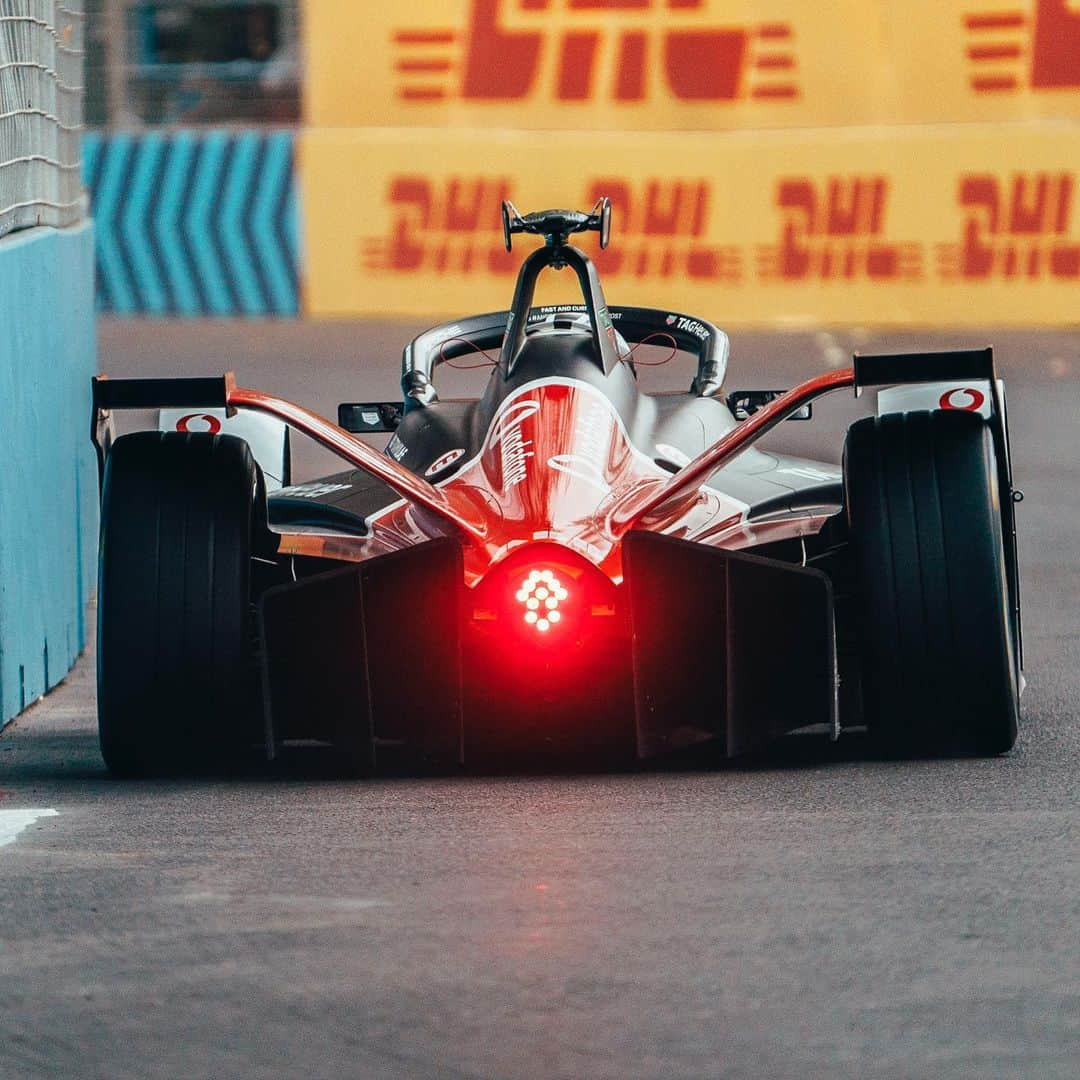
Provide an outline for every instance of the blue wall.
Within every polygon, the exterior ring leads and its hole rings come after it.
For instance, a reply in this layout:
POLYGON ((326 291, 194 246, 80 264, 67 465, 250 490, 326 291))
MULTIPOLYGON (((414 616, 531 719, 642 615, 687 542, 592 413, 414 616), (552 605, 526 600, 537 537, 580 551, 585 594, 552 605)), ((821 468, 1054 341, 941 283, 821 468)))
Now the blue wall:
POLYGON ((299 263, 296 185, 294 175, 294 134, 290 131, 182 131, 84 136, 84 181, 90 190, 97 231, 98 302, 101 310, 121 316, 250 317, 295 317, 299 310, 299 263))
POLYGON ((96 370, 93 288, 93 226, 86 223, 70 229, 35 228, 0 238, 0 510, 0 725, 22 710, 64 677, 85 644, 85 609, 96 582, 97 488, 96 467, 89 439, 91 377, 96 370))

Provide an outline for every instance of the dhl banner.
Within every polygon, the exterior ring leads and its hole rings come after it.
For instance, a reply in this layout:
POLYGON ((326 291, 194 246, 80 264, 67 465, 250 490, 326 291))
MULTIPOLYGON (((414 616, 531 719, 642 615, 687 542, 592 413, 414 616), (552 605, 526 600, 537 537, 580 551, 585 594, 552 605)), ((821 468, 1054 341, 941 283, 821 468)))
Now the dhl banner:
MULTIPOLYGON (((507 307, 528 238, 521 238, 513 255, 503 251, 499 206, 508 197, 524 211, 555 206, 587 207, 603 194, 614 199, 613 245, 600 253, 591 238, 582 242, 596 257, 610 303, 639 304, 695 312, 724 325, 831 323, 992 325, 1080 323, 1080 126, 1014 124, 843 129, 729 134, 663 133, 644 139, 635 133, 308 129, 299 143, 305 203, 308 311, 314 315, 454 315, 507 307)), ((547 301, 573 297, 573 283, 559 277, 547 301)))
POLYGON ((875 4, 834 0, 584 0, 404 0, 391 4, 342 4, 335 0, 308 0, 307 119, 316 126, 451 125, 544 128, 640 129, 752 127, 876 121, 886 87, 878 50, 880 14, 875 4))
POLYGON ((889 55, 897 75, 896 119, 913 122, 1080 118, 1080 0, 912 0, 891 0, 890 11, 889 55))
POLYGON ((587 0, 398 0, 388 3, 306 0, 306 120, 315 127, 489 127, 513 129, 691 130, 1080 117, 1080 0, 587 0))

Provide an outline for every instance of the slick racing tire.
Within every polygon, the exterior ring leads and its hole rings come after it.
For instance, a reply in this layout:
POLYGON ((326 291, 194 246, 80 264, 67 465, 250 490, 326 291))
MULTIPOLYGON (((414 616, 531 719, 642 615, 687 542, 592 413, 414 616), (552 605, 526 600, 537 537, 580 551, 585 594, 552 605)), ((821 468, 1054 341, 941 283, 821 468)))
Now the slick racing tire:
POLYGON ((846 503, 861 592, 862 676, 865 723, 886 749, 903 753, 997 754, 1012 748, 1017 734, 1018 696, 1015 630, 1006 566, 995 453, 989 425, 978 414, 937 411, 894 414, 859 421, 848 430, 844 454, 846 503))
POLYGON ((102 495, 98 614, 98 705, 100 749, 111 773, 130 777, 213 770, 227 766, 243 746, 259 736, 250 588, 253 529, 265 501, 262 479, 246 441, 226 435, 142 432, 117 439, 107 458, 102 495))

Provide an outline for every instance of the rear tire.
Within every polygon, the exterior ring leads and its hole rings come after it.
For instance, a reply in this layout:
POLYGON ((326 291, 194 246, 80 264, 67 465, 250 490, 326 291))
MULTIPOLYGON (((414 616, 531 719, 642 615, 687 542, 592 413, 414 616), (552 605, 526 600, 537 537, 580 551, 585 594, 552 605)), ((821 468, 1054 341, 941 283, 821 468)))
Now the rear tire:
POLYGON ((111 773, 128 777, 213 769, 227 765, 244 745, 259 735, 250 588, 252 536, 263 485, 246 441, 225 435, 142 432, 117 439, 108 456, 103 486, 98 611, 98 712, 100 749, 111 773))
POLYGON ((845 444, 844 463, 847 510, 858 571, 861 606, 863 700, 866 725, 891 751, 997 754, 1011 749, 1017 736, 1018 698, 1015 632, 1006 568, 995 452, 989 427, 978 414, 937 411, 894 414, 859 421, 850 428, 845 444))

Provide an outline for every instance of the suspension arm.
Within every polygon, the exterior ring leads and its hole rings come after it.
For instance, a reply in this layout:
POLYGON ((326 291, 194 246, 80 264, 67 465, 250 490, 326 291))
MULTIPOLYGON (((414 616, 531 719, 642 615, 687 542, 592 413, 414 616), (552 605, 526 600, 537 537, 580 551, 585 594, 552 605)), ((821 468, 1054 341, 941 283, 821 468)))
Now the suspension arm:
POLYGON ((853 368, 820 375, 796 386, 754 413, 661 484, 650 483, 631 491, 620 506, 616 507, 611 517, 611 526, 617 537, 625 534, 647 516, 678 496, 701 486, 710 476, 786 418, 815 399, 839 389, 855 386, 855 373, 853 368))

